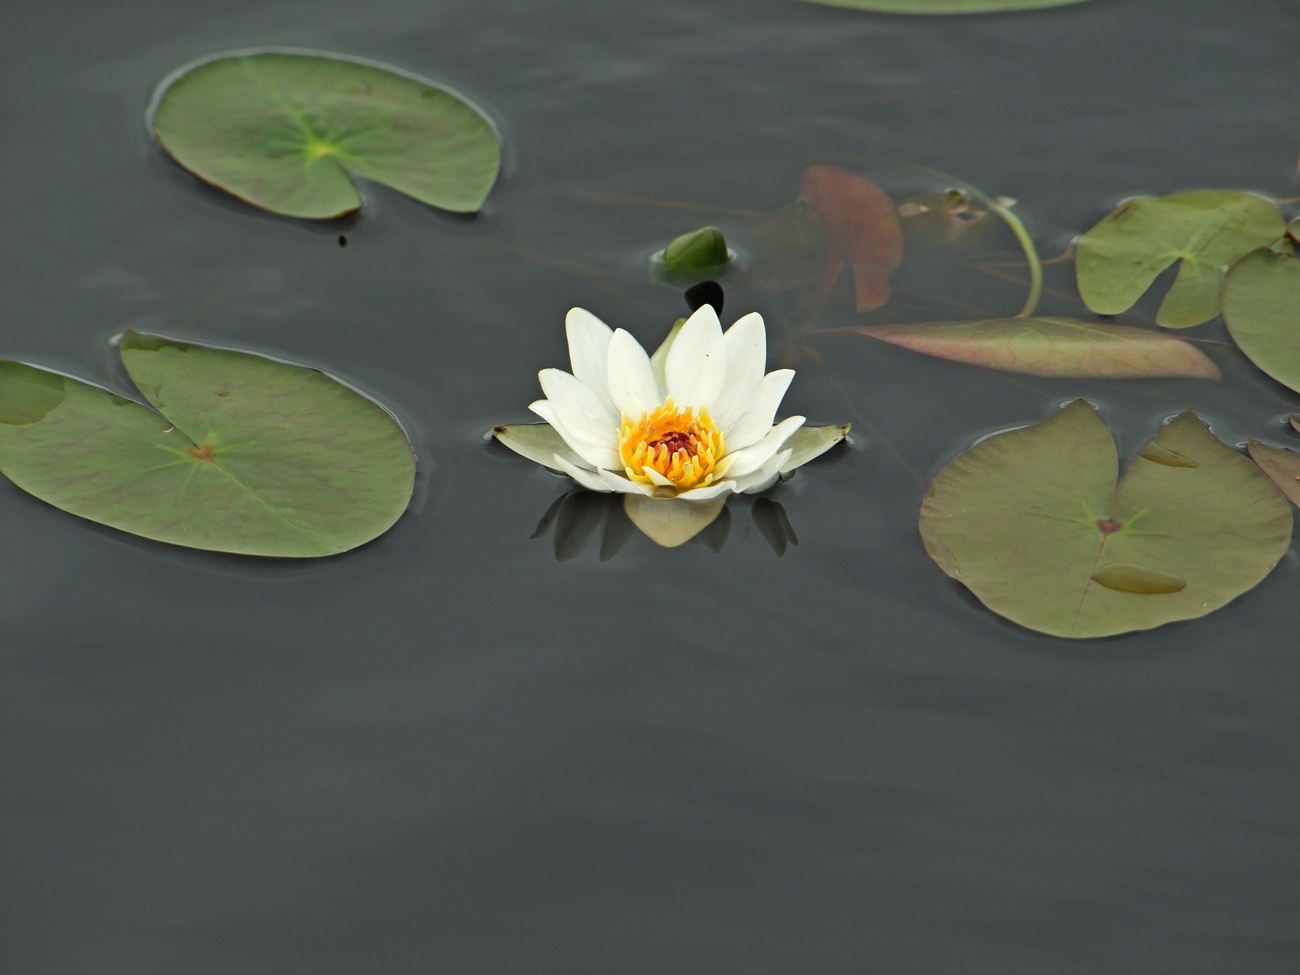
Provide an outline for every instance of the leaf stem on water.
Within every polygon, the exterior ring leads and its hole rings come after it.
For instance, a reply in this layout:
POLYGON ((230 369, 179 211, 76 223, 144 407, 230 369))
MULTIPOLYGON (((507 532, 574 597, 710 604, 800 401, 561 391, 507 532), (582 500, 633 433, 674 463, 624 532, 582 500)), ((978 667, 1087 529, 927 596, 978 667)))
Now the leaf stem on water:
POLYGON ((985 197, 985 204, 1004 221, 1015 235, 1022 248, 1028 264, 1030 275, 1030 288, 1024 305, 1021 310, 1015 317, 1031 317, 1036 309, 1042 294, 1043 282, 1042 264, 1035 245, 1022 221, 1006 207, 985 197))

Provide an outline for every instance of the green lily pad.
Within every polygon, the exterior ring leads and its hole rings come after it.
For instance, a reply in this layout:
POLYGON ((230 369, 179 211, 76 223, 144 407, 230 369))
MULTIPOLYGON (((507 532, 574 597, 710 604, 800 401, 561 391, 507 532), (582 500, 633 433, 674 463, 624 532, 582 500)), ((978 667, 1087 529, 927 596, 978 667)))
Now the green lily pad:
POLYGON ((1220 380, 1220 370, 1205 354, 1187 341, 1154 330, 1060 318, 1043 317, 853 327, 849 330, 934 357, 1015 373, 1049 377, 1134 378, 1182 377, 1220 380))
POLYGON ((962 14, 1026 10, 1071 5, 1085 0, 803 0, 821 5, 865 10, 874 12, 912 14, 962 14))
POLYGON ((151 123, 163 147, 180 165, 202 179, 254 205, 279 214, 307 218, 336 218, 358 210, 363 201, 351 177, 370 179, 444 210, 468 213, 478 211, 494 183, 500 167, 500 140, 492 124, 480 111, 447 88, 376 65, 335 57, 283 52, 267 52, 220 57, 197 64, 169 80, 158 96, 151 123))
POLYGON ((1290 545, 1293 518, 1286 499, 1252 461, 1219 442, 1190 410, 1178 416, 1142 449, 1117 484, 1118 455, 1112 437, 1092 407, 1080 399, 1044 423, 990 437, 953 460, 937 475, 921 507, 920 528, 927 551, 947 574, 966 585, 989 609, 1027 628, 1061 637, 1091 638, 1147 629, 1208 614, 1253 587, 1268 575, 1290 545))
POLYGON ((187 547, 261 556, 310 557, 336 554, 361 545, 389 529, 407 508, 416 467, 410 445, 394 418, 378 404, 323 373, 252 354, 215 349, 127 331, 120 344, 122 365, 153 409, 76 379, 17 362, 0 362, 0 471, 20 488, 67 512, 138 535, 187 547))
POLYGON ((1300 391, 1300 262, 1285 247, 1281 253, 1266 247, 1244 257, 1231 268, 1225 281, 1222 299, 1223 316, 1230 333, 1243 353, 1268 375, 1294 390, 1300 391))
POLYGON ((712 277, 724 273, 734 259, 720 228, 709 226, 678 236, 664 249, 651 256, 651 269, 654 274, 667 278, 689 280, 712 277))
POLYGON ((1168 328, 1194 327, 1217 315, 1225 268, 1254 249, 1268 246, 1283 236, 1286 224, 1274 204, 1254 194, 1216 190, 1200 190, 1126 201, 1079 238, 1076 261, 1077 283, 1084 302, 1095 313, 1109 315, 1125 312, 1142 296, 1161 272, 1181 259, 1178 275, 1157 312, 1156 322, 1168 328))

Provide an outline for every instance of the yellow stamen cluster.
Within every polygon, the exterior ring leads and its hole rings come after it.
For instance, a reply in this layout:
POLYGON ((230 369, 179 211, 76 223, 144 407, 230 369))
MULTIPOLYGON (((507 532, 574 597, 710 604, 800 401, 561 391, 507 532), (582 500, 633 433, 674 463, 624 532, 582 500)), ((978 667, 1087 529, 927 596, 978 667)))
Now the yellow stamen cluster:
POLYGON ((661 406, 633 421, 625 415, 622 420, 619 454, 629 480, 674 489, 679 492, 710 485, 719 476, 716 467, 725 452, 725 442, 722 434, 702 407, 697 413, 690 407, 679 411, 669 397, 661 406))

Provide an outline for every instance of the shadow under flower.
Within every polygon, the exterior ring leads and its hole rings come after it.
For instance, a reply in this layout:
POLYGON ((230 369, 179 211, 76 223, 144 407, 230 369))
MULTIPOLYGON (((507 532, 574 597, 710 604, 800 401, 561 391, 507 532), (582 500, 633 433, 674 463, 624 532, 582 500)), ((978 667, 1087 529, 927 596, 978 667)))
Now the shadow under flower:
MULTIPOLYGON (((638 530, 662 547, 673 548, 692 541, 717 553, 721 552, 730 534, 733 518, 727 496, 709 502, 663 501, 635 495, 603 494, 580 490, 565 494, 555 500, 540 519, 531 538, 536 539, 551 535, 556 560, 562 562, 574 559, 598 536, 600 562, 609 561, 624 548, 638 530)), ((755 526, 777 556, 783 556, 790 545, 798 545, 798 540, 784 507, 772 498, 755 498, 750 510, 755 526)))

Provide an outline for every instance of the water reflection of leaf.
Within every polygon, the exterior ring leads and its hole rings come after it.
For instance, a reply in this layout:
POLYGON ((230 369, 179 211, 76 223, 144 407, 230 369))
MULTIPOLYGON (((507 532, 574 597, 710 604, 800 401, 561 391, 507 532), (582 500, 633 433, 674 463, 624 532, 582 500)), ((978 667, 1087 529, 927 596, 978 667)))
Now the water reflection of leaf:
MULTIPOLYGON (((688 543, 698 544, 719 554, 729 538, 733 520, 727 496, 710 502, 658 501, 635 495, 602 494, 580 490, 560 496, 548 507, 530 538, 539 539, 553 533, 552 542, 556 561, 571 561, 583 552, 599 534, 599 560, 604 563, 616 556, 638 530, 662 547, 675 548, 688 543)), ((784 555, 789 545, 798 545, 798 538, 783 506, 772 498, 761 497, 754 500, 751 510, 755 525, 777 556, 784 555)))
POLYGON ((538 539, 546 536, 554 527, 553 548, 556 560, 562 562, 573 560, 584 550, 599 529, 600 534, 599 557, 601 562, 609 561, 622 550, 635 532, 635 528, 624 513, 619 496, 579 490, 561 496, 552 503, 539 521, 530 539, 538 539))
POLYGON ((769 498, 760 497, 754 501, 751 513, 754 523, 777 557, 783 557, 790 545, 799 545, 798 538, 783 506, 769 498))
POLYGON ((852 331, 927 355, 998 370, 1045 377, 1140 378, 1169 377, 1220 379, 1220 369, 1203 353, 1187 341, 1154 330, 1060 318, 1041 317, 850 327, 852 331))
POLYGON ((869 179, 833 166, 815 165, 805 169, 800 180, 799 195, 824 221, 839 249, 851 266, 855 281, 856 310, 863 313, 886 305, 890 297, 889 276, 903 262, 903 238, 894 202, 887 193, 869 179))
POLYGON ((990 437, 953 460, 934 480, 923 503, 919 525, 927 551, 948 575, 963 583, 991 610, 1025 627, 1061 637, 1089 638, 1140 630, 1206 615, 1252 588, 1268 575, 1291 543, 1292 515, 1286 500, 1255 464, 1217 440, 1191 411, 1181 414, 1143 449, 1117 484, 1117 451, 1111 435, 1090 405, 1080 399, 1044 423, 990 437))
POLYGON ((1156 321, 1167 328, 1183 328, 1202 324, 1217 315, 1224 268, 1255 249, 1271 245, 1285 234, 1285 224, 1274 203, 1253 194, 1219 190, 1201 190, 1137 199, 1123 203, 1079 239, 1076 263, 1079 292, 1090 310, 1100 314, 1118 314, 1128 310, 1146 291, 1161 272, 1180 260, 1179 273, 1157 312, 1156 321))

